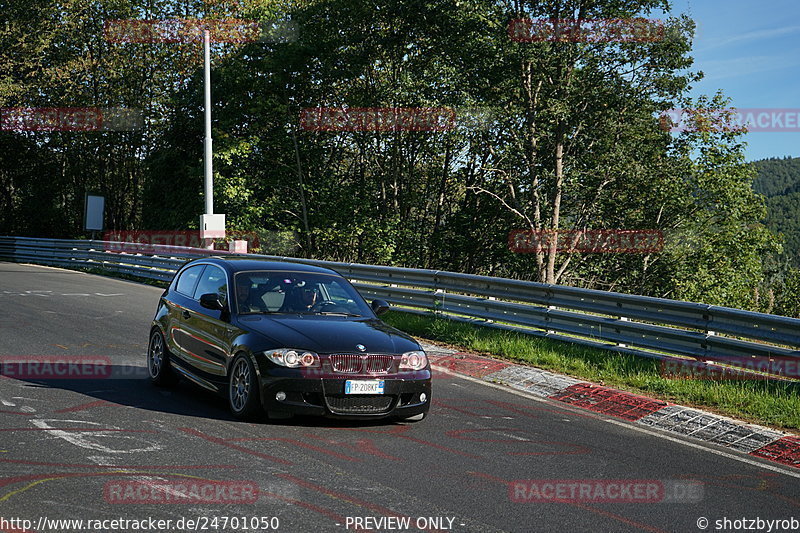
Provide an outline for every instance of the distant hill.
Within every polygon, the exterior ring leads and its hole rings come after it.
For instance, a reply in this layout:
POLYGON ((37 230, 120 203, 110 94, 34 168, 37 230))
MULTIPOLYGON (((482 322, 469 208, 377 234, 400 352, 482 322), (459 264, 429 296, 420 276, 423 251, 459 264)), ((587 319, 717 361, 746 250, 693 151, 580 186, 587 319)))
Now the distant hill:
POLYGON ((759 172, 754 184, 755 191, 766 196, 766 201, 768 213, 765 222, 770 229, 784 234, 786 238, 785 250, 794 265, 800 267, 800 158, 771 158, 753 162, 759 172))

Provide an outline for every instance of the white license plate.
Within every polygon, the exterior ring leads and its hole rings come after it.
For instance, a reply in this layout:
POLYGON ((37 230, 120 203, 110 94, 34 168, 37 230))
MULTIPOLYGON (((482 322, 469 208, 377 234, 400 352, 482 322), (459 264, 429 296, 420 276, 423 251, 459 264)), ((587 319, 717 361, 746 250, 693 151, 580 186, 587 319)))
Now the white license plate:
POLYGON ((345 383, 345 394, 384 394, 384 380, 347 380, 345 383))

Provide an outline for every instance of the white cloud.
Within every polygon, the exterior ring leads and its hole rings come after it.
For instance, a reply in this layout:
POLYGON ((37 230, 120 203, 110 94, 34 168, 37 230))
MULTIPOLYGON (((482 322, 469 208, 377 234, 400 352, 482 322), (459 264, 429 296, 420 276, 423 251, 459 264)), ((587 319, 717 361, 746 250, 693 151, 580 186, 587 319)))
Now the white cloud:
POLYGON ((777 38, 785 35, 800 34, 800 26, 786 26, 786 27, 752 31, 735 35, 720 39, 711 40, 707 45, 702 48, 709 49, 732 45, 777 38))
POLYGON ((747 76, 758 73, 795 67, 800 65, 800 56, 779 57, 768 55, 750 56, 719 60, 696 60, 694 68, 703 71, 706 75, 703 81, 707 82, 717 80, 747 76))

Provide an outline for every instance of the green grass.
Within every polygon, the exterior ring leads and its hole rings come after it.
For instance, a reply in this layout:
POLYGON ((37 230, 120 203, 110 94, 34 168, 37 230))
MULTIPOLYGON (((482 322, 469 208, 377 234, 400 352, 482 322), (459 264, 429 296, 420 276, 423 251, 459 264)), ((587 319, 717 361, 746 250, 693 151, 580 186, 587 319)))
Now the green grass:
POLYGON ((721 380, 671 379, 661 376, 661 363, 657 360, 582 346, 494 328, 478 326, 445 319, 392 311, 380 317, 389 324, 412 335, 456 346, 466 350, 488 354, 499 358, 516 362, 668 401, 700 408, 742 420, 784 430, 800 428, 800 383, 759 380, 721 380))

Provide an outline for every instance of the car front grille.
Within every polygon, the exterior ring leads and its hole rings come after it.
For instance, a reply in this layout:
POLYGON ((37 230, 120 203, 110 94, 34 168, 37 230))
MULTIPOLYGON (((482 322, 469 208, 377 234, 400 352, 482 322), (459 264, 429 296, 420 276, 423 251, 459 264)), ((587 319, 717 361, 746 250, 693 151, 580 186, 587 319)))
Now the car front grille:
POLYGON ((336 372, 352 374, 362 373, 375 374, 385 374, 391 371, 394 363, 394 357, 390 355, 358 354, 333 354, 329 356, 332 369, 336 372))
POLYGON ((331 412, 341 414, 377 414, 387 412, 391 409, 394 398, 393 396, 377 395, 327 395, 325 398, 331 412))

